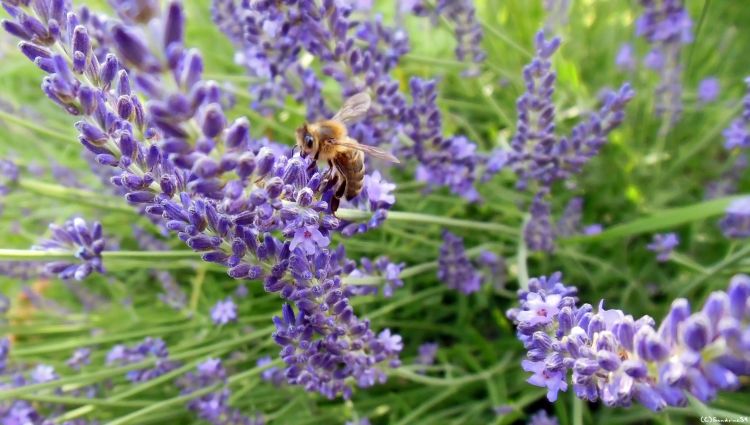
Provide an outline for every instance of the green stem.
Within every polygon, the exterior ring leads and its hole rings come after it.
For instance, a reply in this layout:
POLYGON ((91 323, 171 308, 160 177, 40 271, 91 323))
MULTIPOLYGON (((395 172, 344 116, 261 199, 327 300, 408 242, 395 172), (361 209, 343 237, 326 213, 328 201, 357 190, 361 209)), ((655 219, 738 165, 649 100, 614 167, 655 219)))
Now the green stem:
POLYGON ((646 217, 640 218, 611 227, 596 235, 579 235, 559 240, 560 242, 569 243, 588 241, 602 241, 658 231, 675 227, 684 224, 696 221, 700 221, 711 217, 723 214, 726 208, 732 201, 747 195, 742 194, 710 200, 686 206, 666 209, 655 212, 646 217))
POLYGON ((199 389, 189 394, 169 399, 156 403, 154 403, 144 408, 131 413, 109 422, 105 425, 123 425, 133 423, 137 423, 140 418, 145 417, 154 412, 170 407, 184 404, 191 400, 210 393, 219 389, 222 386, 219 384, 199 389))
POLYGON ((748 245, 743 247, 729 256, 718 262, 706 270, 704 274, 698 276, 688 283, 684 285, 680 285, 678 296, 683 296, 702 283, 713 277, 728 266, 746 257, 750 252, 750 245, 748 245))
POLYGON ((27 128, 39 134, 60 140, 69 143, 70 141, 75 139, 75 137, 71 135, 66 135, 64 130, 53 131, 40 126, 33 122, 24 119, 12 114, 10 114, 4 111, 0 110, 0 118, 5 121, 27 128))
POLYGON ((135 212, 133 208, 125 204, 123 199, 95 193, 90 191, 53 184, 26 178, 21 178, 18 182, 18 187, 29 191, 35 193, 49 197, 73 202, 95 207, 132 214, 135 212))
MULTIPOLYGON (((518 244, 516 260, 517 262, 517 271, 519 286, 522 289, 527 290, 529 278, 527 264, 527 248, 523 232, 522 232, 518 239, 518 244)), ((527 215, 523 222, 522 229, 526 227, 531 217, 527 215)))
POLYGON ((500 362, 496 364, 491 368, 475 374, 452 378, 437 378, 419 374, 412 371, 406 368, 398 368, 388 371, 390 375, 401 377, 422 384, 433 386, 451 386, 451 387, 464 385, 491 378, 493 376, 506 370, 512 356, 512 353, 507 353, 500 362))
MULTIPOLYGON (((387 214, 387 220, 394 222, 404 222, 430 224, 436 224, 447 227, 452 227, 487 231, 514 237, 518 234, 517 230, 513 227, 497 223, 475 221, 471 220, 449 218, 427 214, 398 211, 389 211, 387 214)), ((365 220, 370 218, 372 214, 367 211, 348 209, 339 209, 336 214, 340 218, 345 220, 354 221, 365 220)))
MULTIPOLYGON (((172 251, 105 251, 101 253, 104 260, 135 259, 142 260, 147 259, 160 261, 167 260, 200 259, 200 253, 184 250, 176 250, 172 251)), ((0 249, 0 260, 19 261, 42 261, 65 260, 76 260, 75 252, 67 251, 46 251, 11 249, 0 249)))

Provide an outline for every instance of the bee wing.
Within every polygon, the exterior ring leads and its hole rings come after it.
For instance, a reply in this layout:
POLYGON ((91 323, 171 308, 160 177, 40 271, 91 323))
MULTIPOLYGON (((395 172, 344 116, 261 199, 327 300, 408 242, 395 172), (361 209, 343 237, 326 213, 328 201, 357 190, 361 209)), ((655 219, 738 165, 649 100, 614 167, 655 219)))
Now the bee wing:
POLYGON ((400 163, 399 159, 394 156, 390 153, 382 150, 378 148, 367 145, 360 144, 356 141, 351 139, 345 140, 336 140, 334 144, 345 147, 361 151, 376 158, 384 160, 395 163, 400 163))
POLYGON ((352 96, 347 99, 339 111, 334 116, 332 120, 340 122, 344 124, 350 124, 362 118, 370 108, 371 102, 370 96, 366 93, 362 92, 352 96))

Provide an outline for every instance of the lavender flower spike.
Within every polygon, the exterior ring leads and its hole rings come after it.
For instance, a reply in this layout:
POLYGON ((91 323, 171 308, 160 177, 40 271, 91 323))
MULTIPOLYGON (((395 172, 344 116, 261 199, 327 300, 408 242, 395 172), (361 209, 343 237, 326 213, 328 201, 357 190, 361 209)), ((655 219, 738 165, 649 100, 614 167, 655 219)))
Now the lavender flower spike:
POLYGON ((461 238, 447 231, 443 231, 443 244, 440 248, 438 278, 446 284, 450 288, 458 290, 466 294, 470 294, 479 290, 483 282, 483 277, 472 264, 465 252, 463 241, 461 238))
POLYGON ((675 233, 667 233, 665 234, 655 234, 653 237, 653 241, 646 247, 651 251, 655 252, 657 255, 657 260, 660 262, 667 262, 672 252, 679 244, 679 236, 675 233))
POLYGON ((746 77, 745 81, 747 88, 746 94, 743 99, 743 108, 742 115, 731 123, 729 127, 724 130, 723 135, 725 140, 724 147, 728 150, 739 148, 745 149, 750 148, 750 77, 746 77))
POLYGON ((643 37, 651 44, 652 48, 646 58, 646 65, 660 74, 660 82, 656 89, 656 113, 665 116, 669 123, 673 124, 679 120, 682 110, 682 73, 681 54, 682 46, 693 41, 692 21, 685 8, 682 0, 665 0, 661 1, 645 0, 639 0, 644 9, 643 13, 636 22, 636 35, 643 37))
POLYGON ((510 310, 507 316, 516 324, 518 337, 529 352, 523 364, 525 370, 535 372, 528 382, 548 389, 548 400, 556 400, 558 391, 566 391, 568 372, 572 373, 571 381, 574 392, 579 398, 589 401, 601 400, 605 405, 626 407, 637 401, 652 410, 660 410, 667 406, 685 406, 688 393, 704 402, 712 400, 719 391, 730 391, 739 388, 740 377, 750 375, 750 350, 741 340, 750 328, 750 276, 738 275, 733 277, 726 292, 718 291, 711 294, 702 309, 691 313, 689 302, 683 299, 675 300, 669 313, 657 329, 652 318, 645 316, 637 320, 621 311, 604 309, 603 299, 596 309, 588 304, 578 305, 575 287, 565 286, 561 281, 561 274, 556 272, 553 276, 530 279, 528 291, 519 291, 520 308, 510 310))
POLYGON ((725 217, 721 220, 720 225, 722 231, 727 238, 733 238, 737 239, 750 237, 750 197, 745 197, 732 201, 726 209, 725 213, 725 217))
POLYGON ((82 218, 76 218, 67 221, 61 226, 51 223, 49 227, 51 234, 50 239, 42 240, 31 249, 46 251, 72 251, 81 262, 77 264, 66 261, 57 261, 49 263, 45 267, 46 272, 58 275, 62 279, 71 279, 82 280, 94 271, 104 273, 101 254, 105 247, 101 224, 95 221, 90 228, 82 218))

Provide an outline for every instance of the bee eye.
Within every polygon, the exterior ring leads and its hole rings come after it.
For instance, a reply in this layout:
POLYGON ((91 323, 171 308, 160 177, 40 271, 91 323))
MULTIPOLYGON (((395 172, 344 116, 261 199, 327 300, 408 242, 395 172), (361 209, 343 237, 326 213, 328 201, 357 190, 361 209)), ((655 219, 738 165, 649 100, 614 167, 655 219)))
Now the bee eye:
POLYGON ((313 142, 314 142, 313 138, 310 134, 306 134, 304 138, 304 141, 307 148, 312 148, 313 146, 313 142))

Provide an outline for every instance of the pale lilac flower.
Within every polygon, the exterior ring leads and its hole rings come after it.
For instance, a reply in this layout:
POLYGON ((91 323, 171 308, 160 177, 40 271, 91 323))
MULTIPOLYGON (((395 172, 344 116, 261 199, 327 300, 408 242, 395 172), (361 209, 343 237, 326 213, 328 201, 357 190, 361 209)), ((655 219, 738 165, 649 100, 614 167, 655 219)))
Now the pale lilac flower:
POLYGON ((35 367, 35 368, 31 373, 31 378, 34 383, 43 383, 53 381, 59 379, 53 367, 48 365, 40 364, 35 367))
POLYGON ((296 229, 290 245, 290 250, 294 251, 298 246, 305 254, 309 255, 314 254, 319 247, 327 247, 330 242, 329 238, 325 236, 319 231, 317 227, 309 226, 304 226, 296 229))
POLYGON ((529 420, 526 425, 559 425, 558 420, 554 417, 549 416, 547 412, 543 410, 541 410, 530 416, 529 420))
POLYGON ((565 374, 560 371, 550 370, 547 367, 544 362, 534 362, 527 360, 522 360, 522 368, 528 372, 533 372, 533 375, 526 380, 533 385, 548 388, 547 399, 551 402, 557 401, 558 391, 566 391, 568 386, 565 378, 565 374))
POLYGON ((679 244, 679 236, 675 233, 667 233, 665 234, 655 234, 651 243, 646 248, 656 253, 658 262, 667 262, 672 252, 679 244))
POLYGON ((720 225, 722 231, 727 238, 737 239, 750 237, 750 197, 744 197, 731 202, 725 211, 725 217, 721 220, 720 225))
POLYGON ((621 46, 617 54, 615 61, 616 65, 621 69, 628 71, 633 71, 636 66, 636 60, 634 56, 634 50, 632 44, 626 43, 621 46))
POLYGON ((717 98, 720 93, 720 84, 718 79, 714 77, 710 77, 700 81, 697 91, 698 99, 703 103, 708 103, 712 102, 717 99, 717 98))
POLYGON ((218 301, 211 310, 211 318, 214 323, 218 325, 224 325, 237 320, 237 310, 236 305, 231 297, 228 297, 224 300, 218 301))
POLYGON ((435 359, 439 345, 436 343, 423 343, 418 348, 418 357, 416 361, 417 364, 428 366, 434 364, 435 359))

